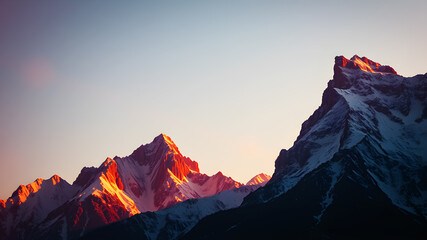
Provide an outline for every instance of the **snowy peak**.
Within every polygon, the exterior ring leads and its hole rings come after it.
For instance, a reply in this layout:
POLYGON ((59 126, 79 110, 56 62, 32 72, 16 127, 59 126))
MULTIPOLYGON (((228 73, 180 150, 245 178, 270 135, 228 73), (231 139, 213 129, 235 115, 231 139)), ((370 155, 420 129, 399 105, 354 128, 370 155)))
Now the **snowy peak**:
POLYGON ((32 193, 34 193, 38 191, 41 187, 41 185, 43 181, 43 179, 39 178, 33 182, 27 185, 20 185, 14 192, 11 197, 8 201, 12 204, 18 204, 18 205, 25 202, 28 196, 32 193))
POLYGON ((181 179, 185 175, 187 175, 190 171, 199 172, 198 163, 182 155, 177 147, 170 137, 164 134, 159 134, 151 143, 143 145, 134 151, 130 157, 134 158, 141 166, 149 164, 150 168, 155 168, 160 166, 165 167, 170 170, 175 174, 181 179), (183 174, 180 172, 182 170, 183 174))
POLYGON ((63 178, 61 178, 57 175, 56 174, 49 179, 51 180, 53 185, 55 185, 63 180, 61 179, 63 178))
POLYGON ((152 143, 146 145, 148 146, 145 147, 150 147, 154 148, 158 147, 163 149, 167 149, 169 153, 178 154, 180 155, 182 153, 180 153, 178 148, 175 144, 170 137, 165 134, 161 133, 160 135, 155 138, 154 139, 152 143))
POLYGON ((360 58, 359 56, 355 55, 350 59, 340 56, 335 57, 334 73, 333 80, 328 83, 328 87, 329 86, 333 88, 344 89, 348 89, 356 85, 363 90, 363 84, 366 84, 360 82, 364 79, 380 79, 381 81, 390 82, 390 85, 394 83, 398 80, 404 78, 399 75, 396 72, 392 67, 388 66, 382 65, 369 59, 365 57, 360 58))
POLYGON ((248 181, 246 185, 257 185, 264 186, 271 178, 272 177, 266 174, 262 173, 255 176, 250 180, 248 181))
POLYGON ((329 83, 323 94, 321 106, 302 125, 300 134, 292 147, 288 150, 283 149, 276 161, 276 169, 271 181, 266 187, 270 189, 268 194, 262 195, 269 198, 283 193, 294 187, 304 176, 341 155, 358 155, 351 160, 357 165, 364 165, 370 177, 366 179, 375 179, 376 183, 395 205, 412 213, 427 216, 427 209, 424 204, 427 194, 423 182, 427 155, 425 141, 427 125, 426 121, 427 117, 427 75, 419 75, 407 78, 385 71, 381 75, 374 71, 381 71, 381 65, 366 58, 356 56, 349 60, 341 56, 336 58, 334 77, 329 83), (373 72, 361 69, 368 66, 373 72))
POLYGON ((57 175, 53 175, 50 179, 43 180, 45 179, 38 178, 33 182, 27 185, 20 185, 14 192, 11 197, 7 200, 7 204, 5 205, 19 205, 27 201, 27 199, 30 195, 31 194, 38 192, 42 187, 43 186, 52 186, 57 184, 64 180, 57 175))
POLYGON ((394 74, 396 75, 397 73, 392 67, 388 66, 384 66, 365 57, 360 58, 358 55, 354 55, 351 59, 348 59, 343 56, 337 56, 335 59, 335 68, 339 67, 349 69, 359 69, 363 71, 373 73, 390 74, 394 74))

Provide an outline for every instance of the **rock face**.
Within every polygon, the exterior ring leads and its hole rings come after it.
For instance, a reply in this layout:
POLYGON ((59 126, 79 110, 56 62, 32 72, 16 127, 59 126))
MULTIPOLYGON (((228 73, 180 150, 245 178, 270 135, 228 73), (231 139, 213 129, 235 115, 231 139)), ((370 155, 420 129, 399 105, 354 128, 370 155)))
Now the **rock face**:
POLYGON ((16 239, 37 238, 44 239, 77 238, 87 230, 125 219, 142 212, 155 211, 169 207, 188 199, 208 197, 223 191, 238 188, 244 185, 224 175, 220 172, 212 176, 200 173, 197 162, 191 160, 180 153, 178 148, 168 136, 161 134, 151 143, 141 146, 130 155, 126 157, 107 158, 99 167, 83 168, 72 186, 55 176, 50 180, 54 183, 58 182, 66 184, 58 194, 58 201, 53 204, 46 202, 44 198, 36 201, 43 206, 49 206, 35 219, 13 215, 12 204, 25 202, 37 197, 46 184, 40 179, 29 185, 20 187, 9 200, 1 202, 0 206, 4 206, 0 213, 2 222, 10 222, 6 229, 1 229, 5 232, 0 239, 16 239), (19 225, 35 225, 36 232, 31 227, 20 235, 11 235, 11 230, 19 225), (19 220, 10 221, 11 216, 19 220), (18 223, 26 220, 23 224, 18 223))
POLYGON ((322 104, 302 126, 301 132, 292 148, 280 152, 275 164, 276 168, 272 178, 265 187, 259 189, 245 198, 242 207, 219 214, 215 214, 202 220, 184 239, 231 239, 236 237, 253 239, 258 237, 312 239, 384 238, 399 239, 426 239, 427 232, 427 74, 407 78, 400 76, 390 67, 381 65, 364 57, 360 59, 357 55, 350 59, 340 56, 335 58, 334 75, 323 95, 322 104))

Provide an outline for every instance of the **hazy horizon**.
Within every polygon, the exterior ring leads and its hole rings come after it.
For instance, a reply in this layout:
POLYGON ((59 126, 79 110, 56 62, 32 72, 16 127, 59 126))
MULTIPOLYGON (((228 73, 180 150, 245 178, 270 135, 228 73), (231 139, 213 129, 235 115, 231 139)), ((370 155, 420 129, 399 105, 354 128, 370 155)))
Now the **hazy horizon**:
POLYGON ((238 1, 167 1, 157 2, 133 1, 126 3, 99 1, 78 1, 0 2, 0 142, 1 163, 0 174, 0 199, 7 199, 18 186, 29 184, 37 178, 49 178, 55 174, 72 183, 84 166, 99 166, 107 157, 126 156, 142 144, 150 143, 160 132, 170 136, 183 154, 198 162, 201 172, 212 175, 219 171, 243 183, 262 171, 272 176, 275 160, 281 149, 291 147, 299 133, 302 124, 320 104, 322 94, 333 74, 334 56, 341 55, 350 58, 355 54, 392 67, 401 75, 408 76, 426 73, 427 34, 425 30, 427 5, 426 1, 359 1, 350 3, 338 1, 238 1))

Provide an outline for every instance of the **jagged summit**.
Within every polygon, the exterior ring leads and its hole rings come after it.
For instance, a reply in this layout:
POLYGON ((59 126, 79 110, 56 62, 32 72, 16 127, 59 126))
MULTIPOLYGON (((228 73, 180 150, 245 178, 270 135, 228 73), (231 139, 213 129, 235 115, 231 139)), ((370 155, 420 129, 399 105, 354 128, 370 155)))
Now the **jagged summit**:
POLYGON ((47 179, 38 178, 32 183, 25 185, 20 185, 8 199, 4 201, 0 201, 0 239, 22 239, 22 232, 29 231, 46 218, 49 213, 63 204, 73 196, 75 192, 75 188, 57 175, 53 175, 51 178, 47 179))
POLYGON ((27 185, 21 185, 13 192, 11 197, 7 200, 11 205, 20 204, 24 203, 26 201, 30 194, 38 192, 42 187, 42 185, 55 185, 60 182, 63 181, 59 176, 55 174, 51 178, 47 179, 38 178, 34 181, 31 183, 27 185))
POLYGON ((143 145, 139 148, 131 155, 142 165, 149 165, 154 168, 159 168, 156 165, 160 164, 160 166, 164 171, 160 172, 165 172, 169 170, 177 177, 181 180, 190 172, 195 172, 200 173, 197 161, 192 161, 190 158, 183 156, 176 145, 170 137, 162 133, 154 139, 151 143, 143 145))
POLYGON ((384 66, 365 57, 360 58, 358 55, 354 55, 351 59, 348 59, 343 56, 339 56, 335 57, 335 65, 334 70, 338 67, 349 69, 359 69, 366 72, 385 74, 393 74, 397 75, 397 73, 392 67, 385 65, 384 66))
MULTIPOLYGON (((129 156, 137 160, 140 165, 144 165, 148 164, 152 166, 156 165, 159 160, 164 162, 168 162, 168 167, 171 167, 176 164, 181 165, 183 164, 176 162, 182 159, 188 169, 186 172, 191 171, 199 172, 198 164, 194 161, 192 161, 188 158, 183 156, 176 145, 170 137, 163 133, 154 138, 154 140, 150 143, 142 145, 138 148, 129 156), (161 154, 164 157, 160 157, 161 154)), ((116 157, 115 160, 120 158, 116 157)))
MULTIPOLYGON (((328 83, 328 86, 333 87, 331 88, 347 89, 355 85, 359 85, 363 79, 369 79, 373 78, 380 79, 387 81, 391 83, 395 82, 395 79, 403 79, 403 77, 397 74, 395 70, 391 67, 386 65, 382 65, 369 59, 365 57, 360 58, 358 55, 354 55, 351 59, 348 59, 343 56, 339 56, 335 57, 334 71, 333 80, 328 83)), ((357 86, 363 90, 364 86, 357 86)))
POLYGON ((179 151, 178 147, 176 145, 172 140, 170 137, 163 133, 160 134, 160 135, 155 138, 152 144, 154 143, 156 144, 160 144, 169 148, 173 153, 177 154, 181 154, 179 151))
POLYGON ((63 180, 62 179, 60 176, 59 176, 55 174, 56 175, 54 175, 49 179, 52 180, 53 185, 55 185, 63 180))

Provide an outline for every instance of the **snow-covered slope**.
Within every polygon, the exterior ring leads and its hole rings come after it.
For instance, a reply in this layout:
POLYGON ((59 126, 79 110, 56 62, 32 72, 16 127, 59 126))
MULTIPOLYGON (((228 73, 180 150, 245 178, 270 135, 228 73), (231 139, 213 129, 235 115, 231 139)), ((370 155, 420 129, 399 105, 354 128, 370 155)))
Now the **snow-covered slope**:
POLYGON ((3 202, 0 214, 0 234, 0 239, 32 238, 25 234, 30 231, 38 224, 43 221, 52 210, 60 206, 73 196, 77 189, 55 174, 49 179, 44 180, 40 178, 25 186, 23 185, 19 186, 9 199, 3 202))
POLYGON ((263 173, 261 173, 255 176, 246 183, 246 185, 255 185, 264 186, 271 178, 272 177, 268 175, 263 173))
POLYGON ((143 145, 126 157, 107 158, 98 168, 83 168, 73 185, 80 190, 65 204, 51 213, 40 227, 37 235, 43 238, 58 238, 59 235, 71 237, 77 237, 83 234, 86 230, 128 218, 139 213, 149 211, 156 211, 171 206, 188 199, 212 196, 222 191, 241 187, 243 184, 237 182, 219 172, 211 177, 199 172, 198 163, 182 155, 178 148, 168 136, 161 134, 150 144, 143 145))
POLYGON ((241 207, 218 214, 214 214, 205 218, 182 239, 234 239, 238 237, 244 239, 274 238, 289 239, 427 239, 427 74, 407 78, 397 75, 393 68, 376 63, 364 57, 360 59, 357 55, 350 59, 340 56, 335 58, 334 75, 323 95, 322 104, 302 126, 300 134, 291 148, 282 150, 275 164, 276 168, 272 178, 266 185, 246 197, 241 207))
POLYGON ((248 185, 240 188, 221 192, 214 196, 198 199, 191 199, 162 210, 155 212, 150 212, 139 214, 130 218, 96 230, 88 233, 83 239, 147 239, 151 240, 160 239, 176 239, 188 232, 201 219, 206 216, 217 212, 223 210, 234 208, 239 206, 243 200, 243 198, 251 192, 260 187, 260 185, 248 185))

